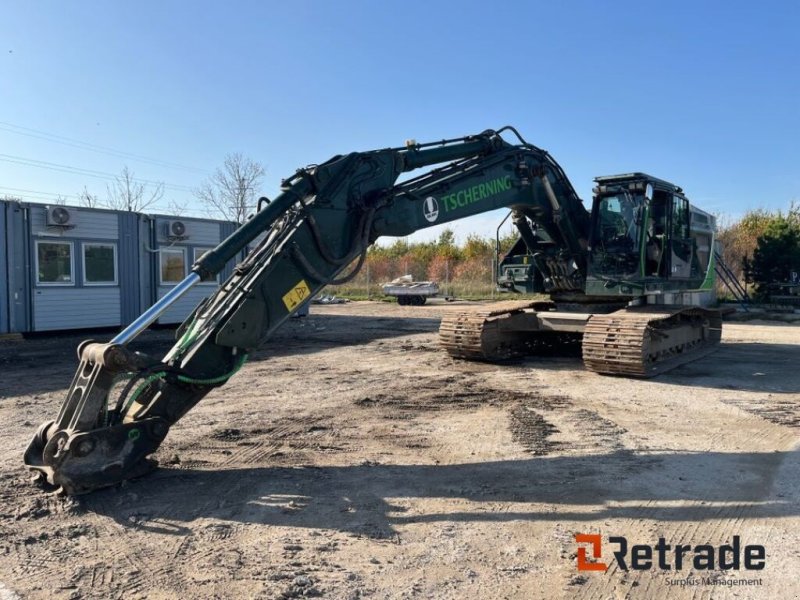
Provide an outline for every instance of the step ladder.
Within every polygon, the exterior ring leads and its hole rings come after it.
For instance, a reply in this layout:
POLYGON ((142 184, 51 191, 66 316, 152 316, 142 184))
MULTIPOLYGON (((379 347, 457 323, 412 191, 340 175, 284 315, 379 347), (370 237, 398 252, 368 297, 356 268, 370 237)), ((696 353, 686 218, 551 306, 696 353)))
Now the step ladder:
POLYGON ((751 299, 747 292, 733 272, 723 259, 722 255, 718 252, 714 252, 715 262, 715 272, 724 285, 729 290, 745 312, 749 312, 749 307, 751 299))

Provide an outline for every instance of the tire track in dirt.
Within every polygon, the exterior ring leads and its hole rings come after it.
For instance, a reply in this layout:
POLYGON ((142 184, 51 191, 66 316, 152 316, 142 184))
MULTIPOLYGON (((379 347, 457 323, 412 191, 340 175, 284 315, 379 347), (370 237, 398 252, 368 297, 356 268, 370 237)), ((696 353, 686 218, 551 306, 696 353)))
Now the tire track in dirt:
MULTIPOLYGON (((693 545, 705 543, 718 544, 731 540, 732 536, 741 533, 745 518, 759 510, 756 498, 749 502, 735 502, 714 506, 717 494, 712 494, 713 489, 701 496, 689 500, 674 502, 667 506, 657 500, 648 500, 636 509, 637 516, 622 521, 613 529, 624 532, 630 543, 654 543, 662 534, 673 547, 680 543, 693 545), (682 512, 691 514, 691 509, 701 509, 704 514, 702 519, 684 519, 666 533, 663 529, 666 523, 675 523, 670 515, 682 512)), ((659 572, 622 572, 615 562, 604 575, 588 578, 580 584, 580 589, 571 588, 577 598, 590 598, 633 595, 651 598, 662 598, 680 596, 700 599, 713 598, 716 588, 693 587, 676 589, 666 585, 664 579, 672 574, 659 572)), ((735 410, 736 429, 718 428, 714 434, 706 438, 705 449, 697 452, 713 452, 731 446, 737 437, 751 445, 771 447, 776 443, 785 447, 792 437, 783 430, 778 430, 755 415, 735 410)), ((767 495, 772 483, 767 479, 757 486, 767 495)), ((725 573, 719 569, 706 573, 707 577, 724 577, 725 573)), ((691 569, 686 569, 680 576, 697 576, 691 569)), ((615 533, 611 531, 599 531, 603 536, 615 533)), ((764 539, 757 542, 765 545, 770 540, 764 539)), ((772 466, 777 470, 777 460, 772 466)))
POLYGON ((776 399, 773 394, 768 394, 766 398, 722 398, 720 402, 739 408, 744 411, 763 418, 777 425, 800 429, 800 405, 795 397, 776 399))
POLYGON ((510 410, 510 421, 509 426, 513 439, 530 453, 537 456, 544 456, 562 448, 562 443, 553 441, 551 437, 561 431, 540 413, 534 410, 527 405, 522 403, 517 405, 510 410))
POLYGON ((158 457, 163 463, 178 465, 182 468, 202 468, 212 465, 219 468, 250 466, 271 462, 278 457, 293 462, 300 462, 306 451, 322 452, 343 452, 349 450, 339 438, 332 417, 325 413, 321 414, 277 419, 267 426, 234 428, 226 427, 198 435, 191 440, 172 445, 162 451, 158 457))
MULTIPOLYGON (((545 415, 552 412, 546 403, 537 403, 535 407, 519 407, 512 413, 511 428, 516 440, 534 454, 542 455, 548 452, 568 449, 569 453, 581 452, 614 451, 630 457, 622 474, 623 479, 652 467, 661 461, 657 455, 643 456, 625 448, 622 438, 626 429, 586 408, 576 408, 567 400, 557 404, 558 411, 557 418, 548 421, 545 415), (521 408, 526 408, 524 420, 531 426, 527 440, 524 434, 525 427, 519 428, 518 422, 521 408), (579 440, 561 441, 563 430, 580 431, 579 440), (555 440, 549 439, 548 435, 555 436, 555 440)), ((592 580, 584 576, 570 576, 563 590, 571 595, 588 598, 616 596, 627 581, 627 588, 623 595, 632 594, 654 597, 665 594, 666 584, 654 577, 642 581, 612 567, 602 581, 592 580), (635 587, 644 583, 644 588, 635 587)), ((683 522, 670 536, 674 543, 682 543, 688 539, 700 544, 707 538, 712 541, 728 539, 741 528, 747 515, 754 510, 748 503, 718 506, 706 517, 710 525, 699 520, 683 522)), ((659 501, 648 500, 637 510, 638 516, 622 522, 617 529, 648 539, 655 532, 658 523, 672 523, 670 515, 682 509, 705 506, 711 497, 707 496, 667 507, 659 501), (644 525, 644 520, 652 520, 653 525, 644 525)), ((761 420, 746 417, 744 425, 738 418, 739 431, 750 431, 754 428, 764 437, 775 437, 774 429, 759 427, 761 420)), ((708 450, 719 449, 731 443, 730 432, 722 430, 706 440, 708 450)), ((787 420, 785 410, 768 411, 766 416, 778 424, 791 424, 791 414, 787 420)), ((711 597, 709 590, 693 589, 692 596, 711 597)), ((778 440, 765 440, 764 445, 768 446, 778 440)), ((791 436, 781 435, 783 442, 788 442, 791 436)), ((745 440, 751 444, 754 438, 748 434, 745 440)))

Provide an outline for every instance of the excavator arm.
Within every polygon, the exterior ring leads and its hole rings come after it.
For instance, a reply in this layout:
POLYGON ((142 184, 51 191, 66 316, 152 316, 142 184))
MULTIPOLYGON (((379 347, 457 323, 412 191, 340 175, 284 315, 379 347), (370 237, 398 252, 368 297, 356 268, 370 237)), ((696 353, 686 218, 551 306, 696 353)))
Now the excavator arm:
POLYGON ((557 246, 557 253, 536 258, 536 265, 553 289, 582 290, 585 279, 589 216, 560 167, 546 152, 523 141, 513 145, 501 137, 506 128, 464 138, 333 157, 325 163, 301 169, 283 183, 280 195, 265 205, 237 231, 194 263, 191 274, 109 343, 84 342, 78 349, 80 364, 56 420, 41 425, 25 453, 24 461, 41 480, 70 494, 83 493, 144 474, 154 463, 148 458, 164 440, 171 426, 213 389, 222 385, 243 365, 249 352, 258 347, 295 311, 326 285, 345 282, 356 274, 364 262, 368 246, 381 236, 402 236, 424 228, 503 207, 511 207, 524 240, 531 223, 544 229, 557 246), (176 344, 160 359, 131 351, 126 345, 199 280, 220 273, 226 263, 254 244, 254 248, 213 295, 199 305, 178 330, 176 344), (444 165, 401 183, 396 182, 403 173, 436 165, 444 165))

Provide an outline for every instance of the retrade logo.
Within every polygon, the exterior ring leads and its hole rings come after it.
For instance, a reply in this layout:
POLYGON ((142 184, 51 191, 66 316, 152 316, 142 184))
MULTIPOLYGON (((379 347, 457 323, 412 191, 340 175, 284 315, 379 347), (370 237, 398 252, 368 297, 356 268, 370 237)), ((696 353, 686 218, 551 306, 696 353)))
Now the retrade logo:
POLYGON ((734 536, 731 543, 718 546, 703 544, 693 546, 689 544, 670 544, 662 537, 654 544, 640 544, 630 545, 624 536, 610 536, 607 541, 611 548, 611 556, 604 556, 601 534, 575 534, 575 540, 578 545, 576 555, 578 571, 608 571, 609 565, 600 558, 615 562, 621 571, 658 569, 666 571, 674 570, 679 571, 685 567, 697 571, 732 570, 764 570, 766 560, 765 546, 756 544, 743 546, 738 535, 734 536))
POLYGON ((430 196, 425 199, 423 206, 423 210, 425 218, 429 222, 434 222, 438 219, 439 213, 439 207, 438 202, 435 197, 430 196))
MULTIPOLYGON (((606 571, 608 567, 602 562, 590 561, 587 556, 587 547, 583 546, 579 546, 577 550, 577 567, 579 571, 606 571)), ((591 555, 593 559, 598 559, 602 557, 601 542, 601 536, 598 534, 576 534, 575 539, 578 544, 589 544, 591 547, 591 555)))

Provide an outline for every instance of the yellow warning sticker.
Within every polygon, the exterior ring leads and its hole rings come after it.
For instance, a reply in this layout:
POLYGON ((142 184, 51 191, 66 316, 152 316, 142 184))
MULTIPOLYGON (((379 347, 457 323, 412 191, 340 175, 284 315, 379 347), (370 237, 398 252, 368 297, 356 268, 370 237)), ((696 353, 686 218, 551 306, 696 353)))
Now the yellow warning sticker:
POLYGON ((287 310, 291 311, 298 307, 301 303, 311 295, 310 289, 305 281, 306 280, 301 280, 291 288, 282 298, 287 310))

